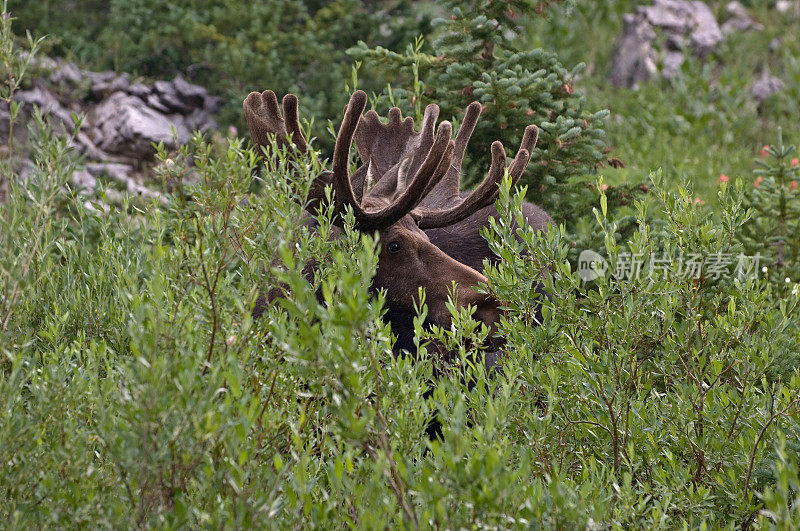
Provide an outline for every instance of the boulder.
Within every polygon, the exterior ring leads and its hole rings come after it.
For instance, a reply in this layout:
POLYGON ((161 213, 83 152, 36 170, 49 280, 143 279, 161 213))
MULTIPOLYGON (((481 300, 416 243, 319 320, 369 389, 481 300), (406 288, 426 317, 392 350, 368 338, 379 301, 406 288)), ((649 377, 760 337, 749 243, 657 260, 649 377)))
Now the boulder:
POLYGON ((86 169, 73 171, 70 181, 74 187, 76 187, 81 194, 93 194, 97 187, 97 182, 93 175, 86 169))
POLYGON ((760 77, 752 86, 751 92, 755 101, 760 104, 762 102, 771 95, 782 91, 785 87, 785 83, 780 79, 771 75, 767 71, 763 71, 760 77))
POLYGON ((134 159, 151 159, 154 153, 153 143, 163 142, 167 147, 174 148, 188 141, 190 136, 183 124, 172 121, 165 115, 151 108, 140 99, 118 91, 89 110, 86 122, 88 133, 98 147, 104 151, 134 159), (173 131, 177 134, 177 144, 173 131))
POLYGON ((57 119, 58 123, 52 125, 60 125, 70 132, 74 131, 74 124, 71 112, 62 106, 55 94, 43 87, 36 85, 28 90, 19 91, 14 94, 13 99, 18 102, 22 103, 23 109, 27 112, 32 112, 34 107, 38 107, 43 114, 48 117, 57 119))
POLYGON ((205 107, 208 96, 206 89, 202 87, 188 83, 182 76, 178 75, 172 82, 174 89, 187 104, 193 107, 205 107))
MULTIPOLYGON (((119 75, 112 71, 92 72, 82 70, 73 63, 41 56, 33 58, 32 63, 45 76, 34 80, 32 88, 15 92, 14 99, 21 103, 24 114, 29 114, 36 105, 48 119, 56 135, 69 134, 71 146, 87 160, 84 168, 73 172, 71 183, 82 194, 94 195, 100 178, 121 183, 126 191, 164 202, 164 197, 137 181, 135 169, 153 158, 155 151, 152 144, 162 142, 171 150, 189 141, 191 130, 204 132, 219 129, 211 114, 221 106, 221 99, 208 94, 205 88, 189 83, 181 75, 170 81, 158 81, 151 85, 132 81, 128 73, 119 75), (81 130, 74 131, 73 113, 85 116, 81 130)), ((10 114, 8 105, 0 101, 0 151, 2 151, 9 133, 10 114)), ((18 174, 22 177, 31 173, 33 167, 25 152, 25 140, 18 143, 22 162, 18 174)), ((121 200, 121 194, 115 189, 106 190, 106 200, 121 200)), ((24 127, 20 127, 20 135, 24 137, 24 127)))
POLYGON ((185 115, 191 113, 195 107, 202 107, 204 101, 202 100, 197 104, 193 105, 178 92, 173 82, 159 81, 153 84, 155 94, 150 96, 158 100, 159 104, 169 112, 177 113, 185 115))
POLYGON ((796 0, 777 0, 775 4, 776 10, 781 13, 792 13, 797 16, 800 16, 800 1, 796 0))
POLYGON ((107 81, 99 81, 93 84, 91 90, 95 98, 102 99, 116 92, 127 91, 131 84, 129 76, 126 72, 121 75, 116 76, 107 81))
POLYGON ((56 84, 66 84, 79 85, 85 78, 85 73, 73 63, 69 62, 63 62, 51 73, 50 78, 51 83, 56 84))
POLYGON ((190 131, 194 131, 196 130, 204 133, 218 129, 218 125, 216 121, 211 118, 211 113, 207 110, 203 108, 199 108, 192 111, 192 113, 185 117, 184 122, 186 128, 190 131))
POLYGON ((652 45, 656 38, 655 30, 648 24, 643 22, 641 17, 627 13, 624 17, 624 34, 617 40, 611 66, 610 81, 616 86, 637 87, 640 81, 645 81, 655 74, 657 70, 654 51, 652 45))
POLYGON ((146 100, 152 89, 148 86, 141 83, 135 83, 128 86, 124 91, 130 95, 138 97, 143 100, 146 100))
POLYGON ((727 3, 726 10, 730 16, 721 29, 708 4, 697 0, 654 0, 652 5, 638 7, 635 13, 624 15, 624 33, 617 39, 609 76, 612 83, 618 86, 637 87, 639 83, 659 74, 668 78, 676 74, 685 59, 684 53, 688 52, 701 59, 707 57, 728 34, 747 29, 761 29, 761 25, 753 21, 742 4, 736 1, 727 3))
POLYGON ((737 1, 732 1, 727 4, 725 10, 731 17, 723 23, 721 27, 722 34, 726 36, 736 32, 750 30, 763 30, 763 25, 754 21, 750 16, 744 5, 737 1))

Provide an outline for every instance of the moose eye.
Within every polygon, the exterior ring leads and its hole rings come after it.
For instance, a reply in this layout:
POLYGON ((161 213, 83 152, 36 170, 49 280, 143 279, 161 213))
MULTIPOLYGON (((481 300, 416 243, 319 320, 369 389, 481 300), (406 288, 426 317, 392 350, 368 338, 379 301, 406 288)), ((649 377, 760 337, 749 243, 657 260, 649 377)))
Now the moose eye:
POLYGON ((396 253, 400 251, 401 250, 401 246, 400 242, 396 241, 393 241, 389 243, 388 248, 389 252, 392 253, 396 253))

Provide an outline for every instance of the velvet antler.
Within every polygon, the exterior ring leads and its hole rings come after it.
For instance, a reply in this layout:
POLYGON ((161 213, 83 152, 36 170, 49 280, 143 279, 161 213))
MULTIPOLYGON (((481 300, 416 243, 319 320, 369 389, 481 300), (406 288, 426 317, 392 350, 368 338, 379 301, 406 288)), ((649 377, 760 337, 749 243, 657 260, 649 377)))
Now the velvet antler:
MULTIPOLYGON (((461 198, 460 187, 461 168, 467 145, 482 111, 480 103, 474 102, 468 106, 456 136, 451 166, 440 182, 430 182, 417 208, 411 213, 421 229, 426 229, 446 226, 461 221, 477 210, 494 202, 499 192, 498 184, 506 173, 505 152, 501 143, 496 141, 491 145, 492 161, 488 174, 481 184, 465 198, 461 198)), ((428 152, 433 141, 433 131, 439 112, 438 106, 431 104, 426 109, 421 132, 415 132, 410 118, 403 119, 398 108, 390 109, 388 123, 383 125, 375 111, 368 112, 361 120, 358 134, 355 139, 360 156, 379 183, 385 178, 395 178, 395 172, 403 160, 411 157, 410 172, 416 171, 419 167, 422 156, 428 152)), ((538 129, 531 124, 525 130, 520 148, 508 171, 515 185, 525 169, 538 139, 538 129)), ((365 176, 367 167, 358 169, 365 176)))
MULTIPOLYGON (((243 102, 243 106, 248 127, 253 143, 270 156, 275 156, 269 152, 271 148, 270 136, 274 135, 276 144, 279 149, 288 148, 292 146, 302 155, 307 152, 307 144, 299 126, 298 99, 294 94, 286 94, 283 99, 283 116, 279 110, 277 98, 274 92, 270 90, 266 90, 261 93, 251 92, 243 102)), ((325 188, 332 182, 332 172, 324 171, 313 180, 307 199, 306 210, 311 213, 316 213, 323 197, 325 188)))
POLYGON ((279 110, 277 98, 274 92, 269 89, 261 93, 251 92, 244 101, 243 107, 253 143, 261 147, 266 147, 270 145, 269 135, 274 135, 279 149, 294 144, 298 151, 305 153, 308 148, 299 126, 298 99, 294 94, 287 94, 283 99, 283 116, 279 110))
MULTIPOLYGON (((407 160, 404 172, 397 171, 397 177, 405 179, 405 173, 413 174, 413 178, 408 186, 398 186, 396 190, 402 189, 398 196, 394 193, 385 193, 380 189, 370 193, 370 197, 374 199, 380 198, 391 201, 389 205, 377 211, 368 211, 355 196, 348 168, 350 148, 367 101, 367 95, 362 91, 356 91, 352 96, 345 111, 345 115, 337 136, 333 159, 333 180, 337 212, 342 212, 346 204, 352 207, 356 218, 356 226, 361 230, 380 230, 393 224, 406 215, 422 200, 425 190, 429 189, 442 179, 451 165, 455 145, 450 139, 452 129, 449 122, 442 122, 434 140, 431 126, 435 123, 435 116, 430 120, 431 124, 429 130, 432 141, 424 159, 415 171, 407 160)), ((423 133, 421 147, 425 144, 426 137, 423 133)))

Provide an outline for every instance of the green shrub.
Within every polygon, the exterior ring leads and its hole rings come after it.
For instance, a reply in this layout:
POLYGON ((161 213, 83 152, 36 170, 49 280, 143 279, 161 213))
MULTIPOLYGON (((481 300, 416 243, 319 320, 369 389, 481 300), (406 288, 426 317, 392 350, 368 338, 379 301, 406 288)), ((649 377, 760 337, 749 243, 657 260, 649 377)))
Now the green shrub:
POLYGON ((421 343, 417 358, 391 356, 392 333, 380 319, 385 301, 367 290, 377 262, 377 241, 346 226, 344 237, 328 242, 332 213, 322 211, 316 236, 302 227, 302 200, 324 164, 313 147, 303 165, 285 152, 254 175, 259 159, 237 139, 212 145, 197 137, 167 161, 162 148, 160 175, 170 193, 167 202, 104 207, 69 190, 70 176, 79 164, 66 139, 52 136, 40 114, 32 125, 34 170, 26 177, 1 167, 9 188, 0 210, 0 407, 0 517, 8 528, 97 526, 108 527, 532 527, 551 528, 798 527, 800 380, 797 358, 799 292, 787 293, 746 266, 718 275, 711 258, 747 252, 737 235, 750 220, 742 181, 720 188, 718 218, 702 213, 689 186, 670 193, 658 172, 652 177, 657 203, 637 202, 637 230, 623 239, 602 191, 594 219, 610 269, 591 282, 584 282, 567 258, 571 245, 562 226, 543 234, 512 229, 512 218, 520 225, 522 192, 512 196, 506 180, 497 206, 502 216, 486 234, 502 262, 486 269, 490 289, 509 306, 499 329, 508 341, 502 373, 489 379, 462 340, 476 333, 475 323, 462 311, 451 330, 423 330, 421 317, 415 322, 421 343), (434 359, 425 341, 434 336, 461 348, 458 358, 434 381, 434 359), (250 311, 259 291, 280 290, 284 295, 255 322, 250 311), (429 441, 424 431, 434 412, 443 424, 443 438, 429 441), (311 283, 301 271, 310 258, 320 269, 311 283), (650 207, 665 219, 664 231, 652 230, 650 207), (704 257, 696 270, 683 267, 692 256, 704 257), (551 300, 536 298, 538 283, 544 283, 551 300), (639 275, 632 274, 631 257, 642 263, 639 275))
MULTIPOLYGON (((773 297, 766 281, 753 275, 717 279, 703 268, 692 278, 676 268, 644 268, 637 278, 604 277, 584 284, 565 258, 570 245, 556 228, 544 237, 524 230, 519 243, 508 228, 522 201, 505 187, 499 205, 503 216, 489 236, 503 263, 486 271, 491 287, 511 308, 500 329, 509 342, 503 373, 491 380, 464 355, 436 382, 424 339, 417 359, 392 357, 390 331, 380 320, 383 299, 369 297, 368 288, 377 257, 374 239, 353 231, 331 243, 300 228, 301 199, 320 168, 319 154, 312 153, 300 182, 285 181, 290 156, 263 170, 257 196, 250 191, 255 155, 235 141, 220 149, 197 140, 179 153, 161 176, 181 190, 166 207, 103 211, 63 190, 72 166, 63 140, 41 141, 39 168, 60 168, 61 172, 38 171, 13 188, 0 215, 4 226, 0 270, 16 299, 3 292, 2 367, 0 374, 0 475, 0 517, 14 527, 100 523, 107 526, 296 525, 420 526, 669 527, 675 524, 725 526, 759 519, 777 524, 795 519, 793 495, 800 387, 796 364, 779 374, 772 370, 797 340, 797 294, 786 300, 773 297), (283 290, 285 296, 255 323, 249 315, 258 288, 283 290), (544 323, 536 326, 533 285, 543 280, 553 300, 544 302, 544 323), (429 441, 423 433, 434 411, 443 422, 443 440, 429 441), (301 272, 310 257, 322 265, 312 285, 301 272), (16 249, 28 249, 27 267, 20 268, 16 249), (181 169, 190 157, 196 162, 191 173, 181 169)), ((617 243, 602 195, 597 220, 613 272, 627 252, 647 259, 662 248, 673 256, 740 252, 742 246, 730 238, 748 218, 741 208, 743 185, 721 191, 722 223, 700 218, 690 190, 671 196, 657 177, 654 184, 670 229, 659 242, 646 222, 646 203, 638 204, 640 226, 627 243, 617 243)), ((452 331, 432 331, 456 341, 473 333, 474 322, 459 315, 452 331)), ((323 236, 331 225, 325 213, 319 219, 323 236)))

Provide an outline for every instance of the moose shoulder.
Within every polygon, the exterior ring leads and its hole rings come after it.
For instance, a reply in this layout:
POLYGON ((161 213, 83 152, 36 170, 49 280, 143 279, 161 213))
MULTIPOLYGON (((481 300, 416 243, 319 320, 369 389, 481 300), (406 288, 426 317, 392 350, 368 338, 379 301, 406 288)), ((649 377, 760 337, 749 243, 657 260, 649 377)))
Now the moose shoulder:
MULTIPOLYGON (((480 104, 469 105, 455 139, 451 140, 451 125, 446 121, 435 127, 439 109, 434 104, 426 107, 421 130, 415 132, 411 118, 402 119, 399 109, 390 110, 388 123, 383 124, 373 110, 362 116, 366 103, 366 94, 358 90, 351 96, 337 135, 331 171, 325 171, 316 180, 308 198, 308 210, 313 211, 321 201, 326 184, 332 185, 334 193, 335 222, 340 224, 345 207, 353 208, 356 229, 378 234, 381 248, 372 289, 385 291, 387 303, 386 317, 392 324, 400 347, 412 346, 413 330, 409 330, 416 296, 421 288, 425 289, 431 325, 449 326, 450 315, 446 305, 451 287, 455 282, 458 305, 476 307, 475 317, 494 330, 500 314, 500 302, 490 295, 479 293, 473 288, 487 281, 481 273, 483 259, 494 257, 478 231, 496 211, 493 204, 498 194, 498 183, 507 171, 515 183, 527 165, 538 134, 534 125, 526 128, 521 147, 508 169, 502 143, 494 142, 491 147, 492 160, 486 179, 471 193, 460 193, 460 171, 465 149, 480 114, 480 104), (350 149, 354 139, 363 164, 351 175, 348 168, 350 149)), ((273 91, 250 94, 243 104, 253 142, 258 146, 269 147, 272 134, 279 147, 293 143, 302 154, 307 148, 299 128, 297 98, 289 94, 283 99, 283 116, 273 91)), ((550 218, 536 207, 535 215, 527 217, 532 225, 545 227, 550 218)))

